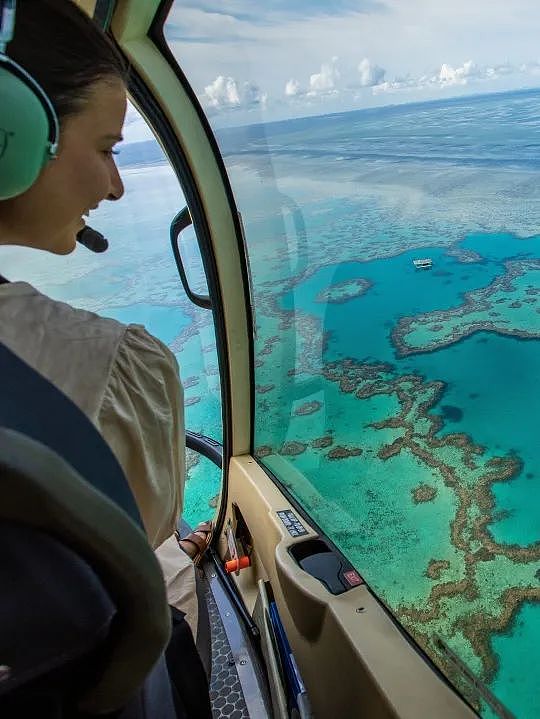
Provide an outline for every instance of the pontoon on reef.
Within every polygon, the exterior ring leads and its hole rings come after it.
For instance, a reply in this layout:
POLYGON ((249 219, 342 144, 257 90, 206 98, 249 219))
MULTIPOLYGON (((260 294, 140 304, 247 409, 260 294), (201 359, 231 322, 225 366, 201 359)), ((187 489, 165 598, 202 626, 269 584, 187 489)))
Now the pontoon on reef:
POLYGON ((413 260, 413 265, 414 265, 416 269, 426 269, 431 268, 433 263, 431 258, 419 258, 421 259, 417 259, 413 260))

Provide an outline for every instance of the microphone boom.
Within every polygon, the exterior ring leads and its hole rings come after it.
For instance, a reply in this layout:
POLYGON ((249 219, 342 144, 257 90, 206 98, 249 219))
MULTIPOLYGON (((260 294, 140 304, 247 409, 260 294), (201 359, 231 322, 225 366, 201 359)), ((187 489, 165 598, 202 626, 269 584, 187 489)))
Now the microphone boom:
POLYGON ((78 232, 76 237, 77 241, 88 249, 94 252, 99 253, 103 252, 107 249, 109 244, 107 239, 102 234, 88 226, 86 226, 78 232))

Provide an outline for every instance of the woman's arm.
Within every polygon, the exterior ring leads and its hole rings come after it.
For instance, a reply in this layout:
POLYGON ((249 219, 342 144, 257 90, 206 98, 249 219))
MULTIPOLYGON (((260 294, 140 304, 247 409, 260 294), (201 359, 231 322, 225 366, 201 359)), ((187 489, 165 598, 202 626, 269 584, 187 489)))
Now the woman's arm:
POLYGON ((166 346, 147 332, 142 326, 131 325, 126 328, 125 336, 118 349, 98 417, 98 428, 114 452, 125 473, 138 505, 151 545, 156 548, 173 533, 182 510, 185 473, 185 442, 183 408, 183 393, 175 357, 166 346))

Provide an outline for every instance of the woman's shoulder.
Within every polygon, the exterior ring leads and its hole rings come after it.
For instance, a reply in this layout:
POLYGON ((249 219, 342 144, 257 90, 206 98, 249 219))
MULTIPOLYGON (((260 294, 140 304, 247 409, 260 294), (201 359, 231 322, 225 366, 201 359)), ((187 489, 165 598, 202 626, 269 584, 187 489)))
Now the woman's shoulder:
POLYGON ((17 282, 0 286, 0 340, 74 398, 85 394, 85 404, 90 402, 89 396, 96 391, 98 396, 109 386, 140 387, 143 391, 158 390, 158 385, 176 386, 178 379, 178 367, 174 356, 168 347, 139 324, 125 324, 92 311, 74 307, 64 302, 50 298, 27 283, 17 282))
POLYGON ((125 326, 123 335, 118 347, 117 364, 119 368, 147 378, 166 376, 172 373, 176 378, 178 374, 178 366, 175 356, 163 342, 147 331, 145 327, 139 324, 130 324, 125 326))
POLYGON ((67 339, 82 340, 105 336, 115 337, 118 342, 126 331, 127 326, 111 318, 104 317, 93 311, 75 307, 61 300, 53 299, 26 282, 12 282, 0 286, 0 321, 3 325, 16 320, 20 328, 25 328, 29 330, 34 327, 46 326, 48 336, 59 335, 67 339))
POLYGON ((14 282, 0 286, 0 341, 2 336, 15 328, 18 336, 23 336, 43 344, 53 343, 59 350, 61 346, 82 347, 87 346, 85 352, 105 354, 111 356, 118 355, 117 360, 120 364, 127 361, 148 366, 159 363, 176 367, 175 357, 165 344, 151 334, 140 324, 127 324, 99 313, 100 308, 96 306, 96 311, 76 307, 61 300, 51 298, 26 282, 14 282))

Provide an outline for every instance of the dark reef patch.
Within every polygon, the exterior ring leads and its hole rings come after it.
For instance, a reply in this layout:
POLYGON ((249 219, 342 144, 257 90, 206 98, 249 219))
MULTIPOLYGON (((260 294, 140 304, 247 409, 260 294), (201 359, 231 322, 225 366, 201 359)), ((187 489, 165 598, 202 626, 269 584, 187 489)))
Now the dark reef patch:
POLYGON ((326 454, 327 458, 333 460, 342 459, 350 457, 362 455, 363 451, 360 447, 354 447, 350 448, 342 446, 338 446, 331 450, 326 454))
POLYGON ((441 405, 442 415, 445 420, 453 422, 458 422, 462 420, 463 416, 463 411, 458 407, 450 405, 441 405))
POLYGON ((426 484, 422 484, 412 489, 412 497, 415 504, 418 504, 433 501, 437 495, 437 490, 433 487, 426 484))
POLYGON ((331 435, 327 435, 317 438, 312 441, 312 447, 317 448, 325 448, 331 446, 333 443, 333 439, 331 435))
POLYGON ((284 443, 281 448, 280 454, 284 456, 296 456, 302 454, 306 449, 307 445, 302 442, 293 440, 284 443))
POLYGON ((313 401, 307 402, 296 408, 294 412, 295 416, 304 416, 315 413, 315 412, 319 411, 322 406, 320 401, 315 400, 313 401))

